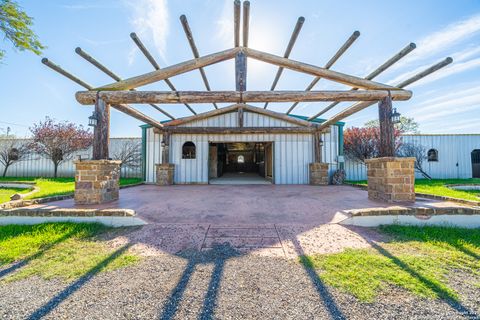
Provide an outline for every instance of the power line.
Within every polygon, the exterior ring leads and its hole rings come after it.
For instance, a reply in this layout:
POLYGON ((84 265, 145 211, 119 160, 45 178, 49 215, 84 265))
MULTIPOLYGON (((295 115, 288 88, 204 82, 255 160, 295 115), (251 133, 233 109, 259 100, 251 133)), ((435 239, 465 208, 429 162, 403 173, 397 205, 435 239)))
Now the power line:
POLYGON ((27 125, 17 124, 18 123, 13 123, 1 121, 0 122, 1 123, 9 125, 24 127, 28 127, 27 125))

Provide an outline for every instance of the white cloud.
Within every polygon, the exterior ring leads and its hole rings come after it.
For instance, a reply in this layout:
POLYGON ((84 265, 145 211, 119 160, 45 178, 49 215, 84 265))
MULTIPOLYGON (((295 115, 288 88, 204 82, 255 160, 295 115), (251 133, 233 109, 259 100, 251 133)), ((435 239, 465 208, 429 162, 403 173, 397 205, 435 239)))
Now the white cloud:
POLYGON ((438 98, 426 101, 419 105, 413 113, 417 121, 422 122, 447 116, 469 112, 469 113, 473 110, 480 111, 480 96, 479 89, 477 86, 477 93, 472 95, 473 89, 468 89, 456 93, 455 95, 450 93, 438 98), (426 107, 421 108, 422 105, 426 107))
MULTIPOLYGON (((166 46, 167 39, 170 31, 169 19, 168 0, 125 0, 125 3, 131 11, 131 15, 130 22, 136 33, 141 37, 144 42, 153 42, 154 46, 164 63, 168 65, 166 46)), ((130 50, 128 55, 129 63, 133 63, 136 51, 130 50)))
POLYGON ((216 38, 220 41, 227 47, 233 47, 234 43, 233 42, 234 33, 233 16, 233 1, 229 0, 224 0, 223 7, 219 17, 217 18, 215 22, 217 26, 217 31, 216 38))
POLYGON ((419 62, 437 55, 447 50, 451 50, 452 47, 480 33, 480 13, 469 18, 453 23, 438 31, 428 35, 417 42, 417 49, 404 59, 395 65, 394 69, 397 69, 414 62, 419 62))

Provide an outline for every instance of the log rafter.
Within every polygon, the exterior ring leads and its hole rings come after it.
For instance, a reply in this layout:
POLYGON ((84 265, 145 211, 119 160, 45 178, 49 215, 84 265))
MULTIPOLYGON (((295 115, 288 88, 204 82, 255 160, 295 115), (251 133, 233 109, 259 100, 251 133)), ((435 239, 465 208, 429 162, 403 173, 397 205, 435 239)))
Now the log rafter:
MULTIPOLYGON (((192 32, 187 19, 185 15, 181 15, 180 18, 181 23, 188 41, 192 51, 194 58, 196 59, 200 58, 199 52, 194 40, 192 32)), ((211 91, 211 88, 207 77, 205 71, 203 67, 199 67, 198 69, 201 75, 202 79, 203 82, 207 91, 211 91)), ((216 103, 212 103, 216 110, 218 107, 216 103)))
MULTIPOLYGON (((130 36, 133 42, 136 44, 139 49, 154 68, 156 70, 160 70, 160 66, 137 35, 136 33, 132 32, 130 36)), ((163 80, 172 91, 176 91, 177 89, 176 88, 169 78, 167 78, 163 80)), ((193 108, 189 105, 188 104, 184 104, 187 108, 191 112, 194 114, 197 114, 193 108)))
MULTIPOLYGON (((344 119, 349 116, 362 110, 370 106, 375 104, 377 102, 371 102, 365 101, 363 102, 359 102, 354 104, 333 116, 319 126, 319 130, 324 129, 333 124, 344 119)), ((447 58, 417 74, 409 78, 402 82, 397 85, 398 87, 402 88, 423 78, 434 72, 439 70, 453 62, 453 60, 451 57, 447 57, 447 58)))
MULTIPOLYGON (((325 64, 324 68, 326 69, 330 69, 333 65, 351 46, 358 38, 360 36, 360 32, 358 31, 354 31, 353 33, 346 41, 337 51, 331 59, 325 64)), ((316 76, 307 87, 304 91, 308 91, 312 90, 315 85, 323 78, 319 76, 316 76)), ((300 102, 296 102, 287 110, 286 114, 290 114, 298 104, 300 102)))

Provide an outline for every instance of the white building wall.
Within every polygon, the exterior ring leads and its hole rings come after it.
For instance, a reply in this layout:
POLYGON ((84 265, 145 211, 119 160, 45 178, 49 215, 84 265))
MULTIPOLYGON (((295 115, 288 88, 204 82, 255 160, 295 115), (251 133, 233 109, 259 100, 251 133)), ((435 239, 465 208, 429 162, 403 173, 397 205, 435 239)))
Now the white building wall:
MULTIPOLYGON (((170 156, 169 161, 175 164, 175 171, 174 182, 178 184, 208 184, 208 155, 210 142, 273 142, 274 162, 274 179, 276 184, 309 184, 309 178, 308 165, 314 160, 313 134, 231 134, 227 135, 217 134, 172 134, 169 152, 170 156), (196 146, 196 159, 182 159, 182 145, 187 141, 192 141, 196 146)), ((155 164, 161 162, 161 135, 153 133, 153 129, 147 129, 146 176, 146 182, 155 183, 155 164)), ((331 132, 321 135, 324 142, 322 153, 323 161, 330 164, 330 173, 337 169, 338 141, 338 127, 332 125, 331 132)), ((257 121, 268 124, 263 117, 257 117, 257 121)), ((216 126, 224 122, 215 118, 216 126)), ((262 126, 250 121, 251 126, 262 126)), ((282 126, 281 122, 271 126, 282 126)), ((213 122, 205 121, 207 125, 213 122)))
MULTIPOLYGON (((53 177, 54 168, 52 162, 48 159, 37 154, 30 154, 25 160, 12 164, 8 169, 7 176, 12 177, 53 177)), ((73 160, 77 159, 79 155, 84 159, 91 158, 92 150, 91 148, 74 153, 70 160, 67 160, 61 163, 58 168, 58 177, 72 177, 75 176, 73 160)), ((110 155, 113 155, 121 149, 123 144, 127 142, 141 143, 141 138, 110 138, 110 155)), ((130 168, 122 167, 122 177, 142 177, 141 164, 139 164, 138 168, 130 168)), ((4 167, 1 163, 0 166, 0 175, 3 173, 4 167)), ((29 139, 18 139, 19 142, 29 142, 29 139)), ((0 143, 4 143, 1 139, 0 143)))
MULTIPOLYGON (((418 135, 404 135, 402 138, 404 143, 411 143, 424 146, 427 151, 432 148, 438 150, 438 162, 429 162, 424 159, 423 170, 433 178, 441 179, 456 178, 472 178, 471 152, 476 149, 480 149, 480 134, 432 134, 418 135)), ((347 159, 345 167, 348 180, 366 180, 366 168, 363 164, 354 162, 347 159)), ((421 174, 417 172, 416 175, 417 178, 422 178, 421 174)))

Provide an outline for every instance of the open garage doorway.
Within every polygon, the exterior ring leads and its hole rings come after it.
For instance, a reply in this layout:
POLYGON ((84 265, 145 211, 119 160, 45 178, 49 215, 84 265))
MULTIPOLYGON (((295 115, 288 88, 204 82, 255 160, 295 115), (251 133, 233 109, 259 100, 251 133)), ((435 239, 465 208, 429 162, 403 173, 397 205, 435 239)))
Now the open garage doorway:
POLYGON ((273 142, 231 142, 229 143, 209 143, 209 184, 269 184, 273 183, 273 142))

